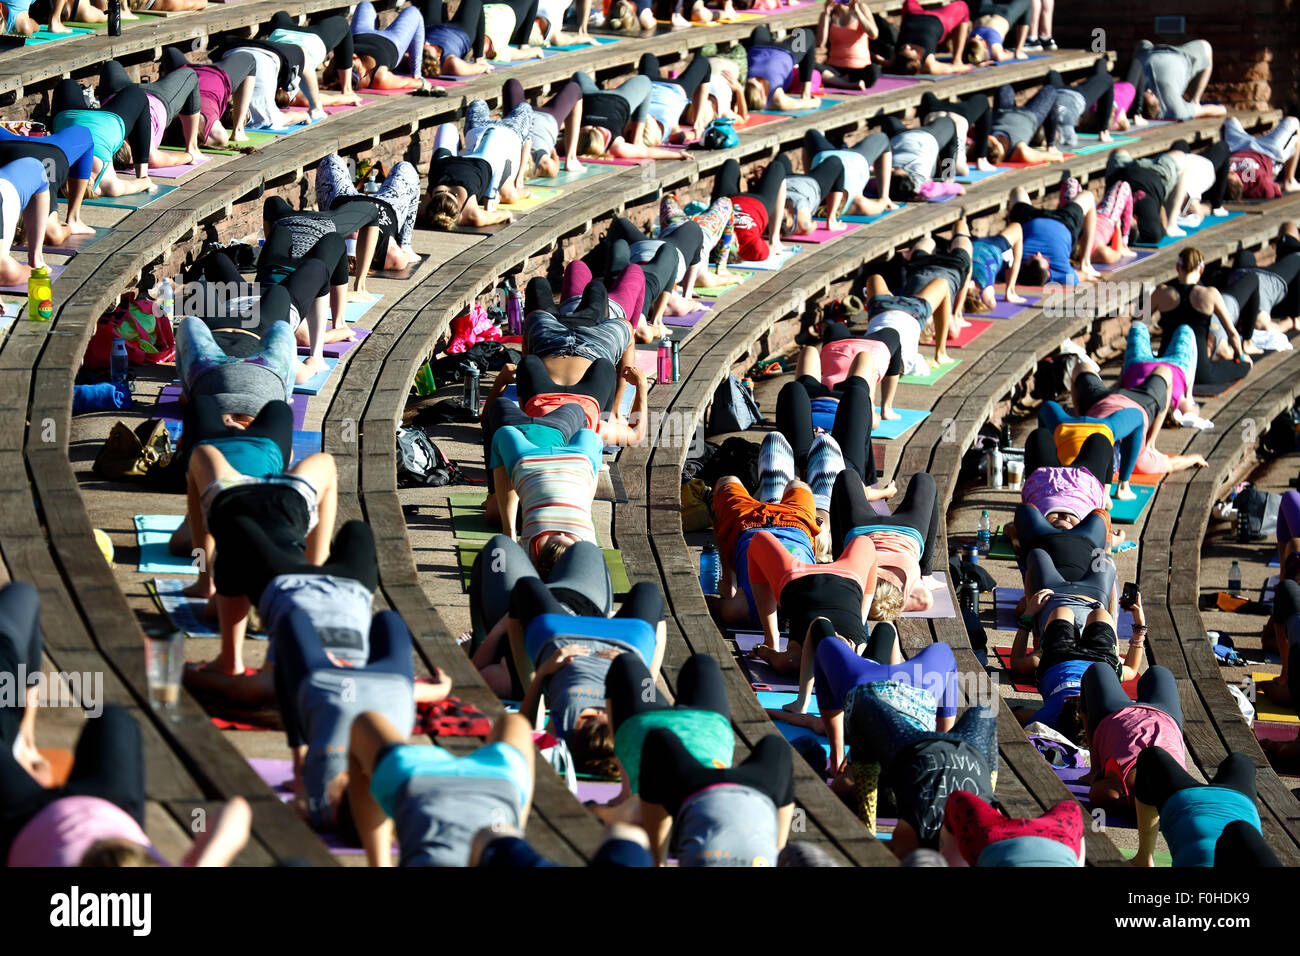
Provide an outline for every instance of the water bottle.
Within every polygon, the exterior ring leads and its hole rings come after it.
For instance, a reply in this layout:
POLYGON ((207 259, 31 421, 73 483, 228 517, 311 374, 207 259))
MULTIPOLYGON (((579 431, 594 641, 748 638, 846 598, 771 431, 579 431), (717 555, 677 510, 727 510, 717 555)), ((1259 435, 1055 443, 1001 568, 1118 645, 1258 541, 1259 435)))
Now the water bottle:
POLYGON ((985 555, 989 553, 991 545, 991 526, 989 512, 985 509, 981 514, 979 521, 977 536, 977 547, 980 554, 985 555))
POLYGON ((121 36, 121 0, 108 0, 107 13, 107 31, 109 36, 121 36))
POLYGON ((1228 591, 1230 595, 1235 597, 1240 596, 1241 590, 1241 571, 1238 563, 1235 559, 1231 565, 1228 575, 1228 591))
POLYGON ((127 385, 129 365, 129 359, 125 341, 119 334, 114 338, 111 351, 110 368, 110 375, 112 383, 117 386, 123 387, 127 385))
POLYGON ((671 340, 671 353, 672 381, 675 382, 679 380, 680 376, 680 342, 677 340, 671 340))
POLYGON ((711 543, 706 545, 701 555, 699 578, 702 591, 706 597, 720 597, 721 566, 720 557, 715 545, 711 543))
POLYGON ((973 544, 968 546, 966 554, 966 559, 969 564, 974 565, 979 565, 979 554, 980 554, 978 545, 973 544))
POLYGON ((52 297, 52 283, 49 267, 42 266, 31 270, 28 282, 28 311, 29 319, 33 321, 51 321, 53 312, 52 297))
POLYGON ((966 578, 962 582, 959 588, 959 603, 964 612, 973 616, 978 617, 979 599, 980 593, 978 584, 974 579, 966 578))
POLYGON ((479 388, 480 372, 476 365, 468 363, 462 367, 463 375, 463 385, 462 404, 476 415, 479 407, 479 388))
POLYGON ((521 335, 523 328, 523 298, 520 292, 512 287, 506 297, 506 311, 509 333, 513 335, 521 335))
POLYGON ((660 383, 670 383, 674 381, 672 347, 666 342, 661 340, 656 357, 657 378, 660 383))
POLYGON ((1003 457, 999 446, 994 446, 988 450, 986 457, 987 483, 990 488, 999 489, 1003 488, 1003 457))
POLYGON ((159 287, 159 303, 162 313, 169 321, 173 319, 175 314, 175 289, 170 277, 164 277, 159 287))
POLYGON ((1000 448, 1008 448, 1012 446, 1012 431, 1009 423, 1004 423, 1001 427, 999 441, 1000 448))

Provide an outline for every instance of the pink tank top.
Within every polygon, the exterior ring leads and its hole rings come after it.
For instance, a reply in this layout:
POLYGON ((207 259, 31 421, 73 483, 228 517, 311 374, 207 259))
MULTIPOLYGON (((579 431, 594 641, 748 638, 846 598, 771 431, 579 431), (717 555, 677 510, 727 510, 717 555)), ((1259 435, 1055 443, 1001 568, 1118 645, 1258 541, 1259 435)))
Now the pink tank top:
MULTIPOLYGON (((151 94, 146 94, 150 113, 151 131, 151 148, 156 150, 160 146, 164 131, 167 125, 167 112, 165 104, 157 97, 151 94)), ((133 157, 134 162, 141 162, 147 158, 133 157)))
POLYGON ((142 845, 153 854, 153 848, 149 839, 133 818, 113 803, 97 797, 73 796, 57 800, 40 811, 19 831, 10 848, 7 864, 12 867, 77 867, 88 850, 98 841, 110 839, 122 839, 142 845))
POLYGON ((871 65, 871 59, 869 45, 870 40, 862 26, 856 20, 852 26, 838 26, 833 24, 829 26, 828 62, 833 66, 849 69, 860 69, 871 65))
POLYGON ((224 113, 232 92, 228 75, 221 68, 199 65, 191 67, 197 75, 201 105, 200 112, 203 119, 203 135, 205 139, 210 135, 212 127, 224 113))
POLYGON ((1170 407, 1176 407, 1186 393, 1187 387, 1186 379, 1182 368, 1170 362, 1154 361, 1134 362, 1125 366, 1121 376, 1121 386, 1125 388, 1135 388, 1142 384, 1158 368, 1163 367, 1171 371, 1172 385, 1170 399, 1170 407))
POLYGON ((842 339, 827 344, 821 349, 822 384, 829 388, 833 388, 847 378, 852 364, 859 353, 867 351, 872 354, 876 375, 871 386, 878 384, 889 363, 890 356, 888 347, 882 342, 876 340, 856 339, 842 339))
POLYGON ((1107 716, 1090 733, 1093 766, 1117 771, 1122 778, 1126 775, 1144 749, 1154 746, 1161 747, 1177 760, 1180 765, 1185 765, 1185 750, 1183 734, 1174 718, 1157 708, 1143 704, 1133 704, 1107 716))

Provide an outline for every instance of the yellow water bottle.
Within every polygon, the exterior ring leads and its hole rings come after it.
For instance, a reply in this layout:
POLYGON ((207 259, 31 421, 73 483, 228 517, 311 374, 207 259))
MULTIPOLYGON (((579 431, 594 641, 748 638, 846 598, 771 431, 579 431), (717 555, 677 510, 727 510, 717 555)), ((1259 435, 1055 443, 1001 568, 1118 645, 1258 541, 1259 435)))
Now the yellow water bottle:
POLYGON ((53 315, 52 292, 52 281, 48 267, 43 266, 31 269, 28 285, 28 305, 29 319, 33 321, 50 321, 53 315))

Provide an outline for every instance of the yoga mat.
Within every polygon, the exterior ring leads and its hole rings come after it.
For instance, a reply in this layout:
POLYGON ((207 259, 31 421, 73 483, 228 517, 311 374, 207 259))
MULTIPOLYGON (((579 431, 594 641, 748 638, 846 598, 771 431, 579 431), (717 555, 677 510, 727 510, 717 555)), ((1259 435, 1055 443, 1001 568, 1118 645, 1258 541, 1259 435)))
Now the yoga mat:
POLYGON ((942 571, 934 571, 933 576, 941 586, 932 590, 933 604, 928 610, 920 611, 905 611, 901 616, 909 618, 939 619, 954 618, 958 616, 952 600, 951 592, 947 585, 946 573, 942 571))
MULTIPOLYGON (((1011 669, 1011 646, 1002 647, 994 647, 995 655, 1009 676, 1011 669)), ((1020 682, 1012 680, 1012 686, 1017 692, 1036 694, 1038 691, 1037 686, 1031 683, 1020 682)), ((1138 677, 1135 677, 1121 685, 1131 700, 1137 701, 1137 687, 1138 677)))
POLYGON ((584 164, 582 173, 574 173, 562 169, 556 176, 531 179, 526 182, 531 187, 557 188, 590 178, 602 175, 610 171, 607 166, 599 165, 588 165, 584 164))
POLYGON ((395 280, 410 280, 416 273, 423 262, 423 257, 420 262, 409 264, 400 270, 379 269, 372 267, 369 273, 372 277, 395 280))
POLYGON ((825 220, 814 220, 814 229, 812 233, 806 234, 794 234, 787 238, 796 239, 801 243, 822 244, 854 231, 860 227, 860 223, 844 223, 845 229, 835 232, 831 232, 827 229, 825 220))
POLYGON ((1137 497, 1132 500, 1120 500, 1114 497, 1116 492, 1117 484, 1112 484, 1110 491, 1112 498, 1112 507, 1110 513, 1112 523, 1129 524, 1134 524, 1154 495, 1155 487, 1150 485, 1137 485, 1131 486, 1137 497))
MULTIPOLYGON (((157 402, 151 414, 156 417, 168 420, 181 421, 183 417, 183 409, 179 400, 182 394, 181 385, 175 383, 165 386, 159 394, 157 402)), ((294 416, 294 428, 301 430, 304 426, 308 400, 306 394, 294 394, 290 403, 294 416)))
POLYGON ((457 540, 485 542, 502 531, 499 527, 494 527, 487 522, 481 498, 474 496, 479 499, 469 504, 458 503, 454 501, 449 502, 454 536, 457 540))
POLYGON ((992 327, 993 322, 977 319, 969 319, 967 327, 962 330, 955 339, 950 336, 947 341, 947 348, 962 348, 967 346, 982 334, 992 327))
POLYGON ((514 212, 526 212, 539 206, 561 195, 563 191, 558 188, 537 187, 531 189, 532 195, 515 203, 499 203, 499 208, 514 212))
POLYGON ((881 75, 871 87, 865 90, 823 86, 823 93, 832 91, 835 96, 851 95, 852 96, 876 94, 890 92, 916 85, 919 81, 914 77, 881 75))
POLYGON ((701 308, 681 316, 671 316, 665 315, 663 320, 665 324, 670 326, 692 328, 703 318, 708 314, 712 307, 712 303, 701 303, 701 308))
MULTIPOLYGON (((748 674, 752 685, 757 689, 794 692, 798 690, 797 675, 780 675, 767 664, 749 656, 753 648, 764 642, 760 631, 734 631, 729 632, 740 649, 742 665, 748 674)), ((785 651, 787 644, 787 638, 778 637, 778 650, 785 651)))
POLYGON ((1038 296, 1023 296, 1027 301, 1023 305, 1007 302, 1002 293, 998 293, 997 302, 993 309, 977 314, 986 319, 1007 319, 1016 317, 1026 310, 1035 308, 1042 298, 1038 296))
MULTIPOLYGON (((188 163, 170 167, 158 168, 150 168, 149 173, 150 178, 171 179, 178 179, 210 161, 200 151, 200 160, 196 163, 188 163)), ((134 176, 134 172, 127 172, 122 175, 134 176)))
POLYGON ((889 421, 882 421, 878 427, 872 430, 872 438, 885 440, 896 439, 930 416, 930 410, 918 410, 895 407, 895 411, 899 414, 900 419, 889 421))
POLYGON ((244 148, 259 148, 275 141, 277 134, 269 132, 263 132, 249 129, 245 129, 246 140, 242 140, 236 143, 231 144, 232 147, 244 148))
MULTIPOLYGON (((859 224, 870 224, 878 221, 898 210, 885 210, 885 211, 871 216, 867 216, 854 214, 846 215, 839 217, 843 222, 859 224)), ((899 209, 906 208, 906 204, 899 204, 899 209)))
POLYGON ((221 636, 215 622, 209 623, 203 614, 207 601, 189 598, 180 592, 189 582, 176 579, 155 578, 145 586, 158 607, 169 619, 174 627, 192 638, 215 638, 221 636))
MULTIPOLYGON (((276 794, 282 802, 290 802, 293 798, 292 784, 293 778, 292 761, 288 759, 247 757, 250 766, 257 774, 276 794)), ((364 856, 364 850, 359 847, 350 847, 341 842, 335 832, 316 832, 317 836, 326 846, 332 854, 342 856, 364 856)), ((392 848, 394 855, 400 853, 400 847, 395 843, 392 848)), ((234 2, 234 0, 224 0, 224 2, 234 2)))
POLYGON ((328 115, 333 115, 368 105, 377 101, 362 97, 360 104, 341 104, 322 107, 323 111, 328 115))
POLYGON ((907 385, 920 385, 925 386, 934 385, 947 374, 954 369, 961 363, 961 359, 956 359, 950 364, 932 367, 927 375, 905 375, 900 378, 900 383, 907 385))
POLYGON ((317 395, 325 385, 331 373, 340 361, 336 358, 326 357, 325 361, 327 368, 318 373, 306 382, 294 385, 294 394, 317 395))
MULTIPOLYGON (((362 328, 353 328, 352 331, 355 337, 353 340, 344 340, 325 344, 322 351, 324 356, 336 358, 340 357, 348 352, 370 334, 370 330, 362 328)), ((299 345, 298 350, 298 355, 310 355, 310 346, 299 345)))
POLYGON ((601 805, 609 804, 621 793, 622 785, 620 781, 589 780, 578 778, 575 795, 580 803, 595 803, 601 805))
MULTIPOLYGON (((1015 608, 1024 594, 1023 588, 1005 587, 997 587, 994 592, 995 614, 995 629, 1014 631, 1018 629, 1018 625, 1015 608)), ((1116 616, 1116 634, 1120 640, 1129 640, 1132 635, 1132 616, 1126 612, 1122 612, 1116 616)))
POLYGON ((1271 740, 1286 743, 1296 739, 1296 727, 1284 723, 1268 721, 1256 720, 1253 726, 1256 738, 1260 740, 1271 740))
POLYGON ((1225 217, 1206 217, 1199 226, 1187 226, 1181 227, 1187 236, 1175 237, 1165 236, 1156 244, 1135 242, 1134 246, 1149 248, 1165 248, 1200 232, 1231 221, 1247 214, 1241 211, 1232 211, 1225 217))
POLYGON ((412 89, 385 90, 381 89, 366 88, 364 92, 368 95, 395 96, 404 95, 408 95, 414 90, 412 89))
MULTIPOLYGON (((283 129, 274 129, 263 127, 250 126, 246 127, 246 131, 252 133, 268 133, 277 136, 286 136, 299 131, 317 123, 323 122, 323 119, 310 120, 304 124, 298 124, 287 126, 283 129)), ((305 115, 306 110, 298 109, 282 111, 287 114, 301 114, 305 115)))
MULTIPOLYGON (((62 22, 65 26, 74 28, 80 31, 92 33, 107 33, 107 21, 94 23, 64 19, 62 22)), ((154 22, 162 15, 151 11, 135 11, 135 19, 121 18, 121 27, 125 29, 143 24, 154 22)))
MULTIPOLYGON (((112 232, 112 227, 94 227, 94 235, 77 234, 68 236, 63 242, 56 245, 46 242, 43 246, 44 253, 59 254, 71 256, 86 250, 112 232)), ((12 250, 18 252, 27 252, 29 247, 25 244, 11 246, 12 250)))
MULTIPOLYGON (((175 185, 157 185, 156 191, 118 197, 102 196, 98 198, 87 198, 83 200, 83 205, 100 206, 136 210, 143 208, 177 188, 175 185)), ((67 200, 60 199, 61 204, 67 200)))
POLYGON ((1063 160, 1045 160, 1037 162, 1029 162, 1007 161, 1002 162, 996 165, 1006 168, 1015 168, 1020 169, 1037 167, 1074 158, 1076 154, 1072 152, 1063 152, 1063 160))
POLYGON ((770 110, 756 111, 765 115, 769 115, 779 117, 798 117, 805 116, 818 111, 829 108, 837 104, 838 100, 827 98, 823 98, 818 102, 817 106, 811 108, 791 111, 770 110))
MULTIPOLYGON (((716 299, 739 287, 745 281, 753 276, 753 271, 736 269, 731 271, 742 279, 741 283, 735 285, 714 289, 696 289, 695 294, 700 297, 716 299)), ((22 291, 25 293, 25 287, 22 291)))
POLYGON ((180 557, 169 554, 168 543, 172 532, 176 530, 185 519, 183 515, 157 515, 139 514, 134 516, 134 521, 140 553, 137 569, 140 573, 159 574, 198 574, 194 559, 190 556, 180 557))
POLYGON ((647 164, 653 162, 653 160, 647 159, 631 159, 609 158, 592 159, 584 157, 583 164, 590 163, 605 165, 634 166, 647 164))
POLYGON ((1146 249, 1138 249, 1135 258, 1125 259, 1113 264, 1107 264, 1093 261, 1093 265, 1096 270, 1100 272, 1109 274, 1118 272, 1155 254, 1154 250, 1146 249))
POLYGON ((788 244, 783 247, 781 252, 771 256, 767 259, 759 262, 749 261, 744 261, 736 263, 737 270, 777 271, 789 260, 802 251, 802 246, 788 244))
MULTIPOLYGON (((25 280, 21 285, 17 284, 12 285, 0 286, 0 292, 7 292, 21 295, 25 297, 28 291, 25 280)), ((60 277, 66 269, 66 264, 46 263, 49 269, 52 282, 60 277)))
POLYGON ((605 45, 618 42, 620 38, 611 36, 602 36, 600 37, 592 35, 591 38, 596 44, 586 43, 579 43, 560 45, 556 45, 548 48, 549 50, 557 52, 566 52, 589 49, 594 45, 605 45))
MULTIPOLYGON (((608 571, 609 571, 615 596, 625 595, 630 589, 630 584, 620 551, 611 549, 602 549, 608 571)), ((458 556, 463 587, 467 593, 469 589, 470 574, 474 559, 483 545, 480 543, 462 541, 457 544, 458 556)))
POLYGON ((954 177, 956 182, 964 184, 973 184, 1001 173, 1005 170, 1001 167, 998 167, 990 171, 986 171, 973 168, 966 175, 954 177))
MULTIPOLYGON (((1276 704, 1269 699, 1261 692, 1257 692, 1254 705, 1256 710, 1257 717, 1262 720, 1293 725, 1300 723, 1300 719, 1294 707, 1276 704)), ((1261 684, 1268 683, 1277 679, 1279 675, 1263 672, 1252 672, 1252 676, 1255 682, 1257 690, 1261 684)))
POLYGON ((295 430, 292 435, 292 445, 293 461, 297 462, 310 455, 321 452, 323 448, 323 433, 318 431, 301 431, 295 430))
POLYGON ((1086 155, 1107 150, 1107 149, 1123 147, 1133 143, 1139 142, 1140 138, 1135 136, 1114 136, 1109 143, 1101 142, 1096 134, 1079 134, 1078 137, 1081 143, 1071 148, 1075 155, 1086 155))
MULTIPOLYGON (((792 702, 797 699, 797 690, 793 692, 763 691, 757 691, 756 696, 760 704, 766 709, 778 710, 783 708, 785 704, 792 702)), ((821 716, 815 696, 810 699, 807 713, 816 716, 821 716)))
POLYGON ((59 34, 51 33, 47 26, 41 26, 38 32, 25 39, 25 46, 31 46, 39 44, 59 41, 82 35, 91 34, 96 31, 90 26, 82 27, 70 27, 71 32, 59 34))
POLYGON ((345 308, 345 320, 350 323, 354 323, 360 320, 368 311, 373 305, 382 299, 382 294, 377 294, 371 293, 368 300, 347 301, 345 308))

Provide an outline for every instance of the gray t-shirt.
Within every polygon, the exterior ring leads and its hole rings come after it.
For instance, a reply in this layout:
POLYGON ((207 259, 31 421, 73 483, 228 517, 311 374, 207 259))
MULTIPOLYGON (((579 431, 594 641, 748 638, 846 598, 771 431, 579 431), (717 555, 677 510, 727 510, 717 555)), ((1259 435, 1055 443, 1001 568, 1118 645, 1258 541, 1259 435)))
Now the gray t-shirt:
POLYGON ((550 677, 544 688, 545 697, 557 732, 567 742, 583 710, 590 708, 606 708, 605 679, 613 660, 596 655, 603 650, 613 650, 620 653, 635 650, 622 642, 575 637, 569 638, 560 637, 547 641, 538 652, 537 662, 544 661, 560 648, 578 643, 590 648, 591 655, 573 657, 568 664, 550 677))
POLYGON ((933 178, 938 158, 938 142, 930 132, 922 129, 904 131, 890 139, 894 167, 904 169, 909 175, 915 185, 919 186, 933 178))
POLYGON ((500 778, 415 775, 403 784, 394 801, 394 821, 400 849, 400 865, 405 866, 465 867, 468 863, 471 844, 477 831, 488 826, 520 826, 520 792, 512 781, 500 778))
POLYGON ((405 732, 413 725, 415 708, 412 683, 401 675, 346 668, 313 671, 302 683, 296 694, 301 729, 308 748, 303 767, 303 781, 314 816, 325 806, 327 786, 338 774, 347 770, 350 730, 355 717, 368 711, 380 712, 398 729, 405 732))
POLYGON ((365 585, 353 579, 319 574, 288 574, 275 577, 268 584, 259 603, 259 613, 268 632, 274 632, 293 608, 301 608, 311 620, 323 647, 341 661, 355 667, 364 667, 369 658, 369 635, 372 595, 365 585))
POLYGON ((812 217, 823 200, 819 184, 814 178, 804 175, 793 175, 786 178, 786 197, 797 213, 805 213, 812 217))
POLYGON ((1059 608, 1069 608, 1073 614, 1076 625, 1081 629, 1086 626, 1088 616, 1099 606, 1099 602, 1086 597, 1070 594, 1055 593, 1044 605, 1040 611, 1038 617, 1039 633, 1041 634, 1052 614, 1059 608))
POLYGON ((535 155, 540 151, 543 156, 548 155, 555 149, 558 139, 559 131, 557 121, 549 114, 535 109, 532 113, 531 130, 531 147, 535 155))
POLYGON ((1270 312, 1286 297, 1288 290, 1288 285, 1282 277, 1266 269, 1256 268, 1248 268, 1234 271, 1229 278, 1230 285, 1246 274, 1254 275, 1258 279, 1259 295, 1259 310, 1266 313, 1270 312))
POLYGON ((991 125, 991 132, 1005 134, 1013 148, 1020 143, 1029 144, 1038 128, 1038 120, 1034 113, 1023 109, 1013 108, 999 110, 995 113, 991 125))
POLYGON ((775 866, 778 853, 778 829, 777 808, 769 796, 756 789, 742 785, 727 784, 707 788, 690 797, 682 806, 674 819, 672 846, 680 866, 721 867, 775 866))
POLYGON ((1195 111, 1194 105, 1184 99, 1184 94, 1192 76, 1198 69, 1187 51, 1180 47, 1162 47, 1154 47, 1146 58, 1144 67, 1149 87, 1158 99, 1160 107, 1160 118, 1166 119, 1185 120, 1193 118, 1195 111))

